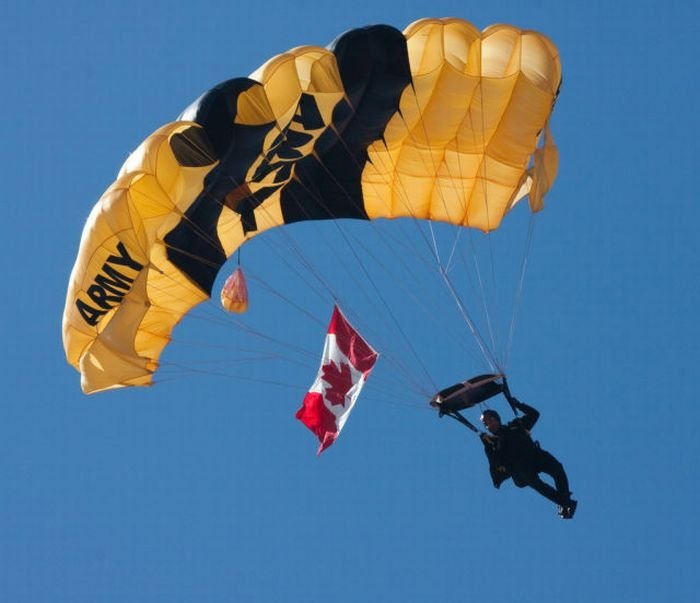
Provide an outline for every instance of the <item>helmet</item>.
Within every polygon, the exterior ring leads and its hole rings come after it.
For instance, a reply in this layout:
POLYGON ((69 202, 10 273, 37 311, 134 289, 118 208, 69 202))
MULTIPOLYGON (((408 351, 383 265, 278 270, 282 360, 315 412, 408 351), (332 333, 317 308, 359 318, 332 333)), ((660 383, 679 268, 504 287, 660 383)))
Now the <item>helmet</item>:
POLYGON ((481 418, 482 422, 485 417, 492 417, 498 420, 499 423, 501 423, 501 419, 499 414, 494 410, 490 409, 485 409, 487 410, 484 410, 481 416, 481 418))

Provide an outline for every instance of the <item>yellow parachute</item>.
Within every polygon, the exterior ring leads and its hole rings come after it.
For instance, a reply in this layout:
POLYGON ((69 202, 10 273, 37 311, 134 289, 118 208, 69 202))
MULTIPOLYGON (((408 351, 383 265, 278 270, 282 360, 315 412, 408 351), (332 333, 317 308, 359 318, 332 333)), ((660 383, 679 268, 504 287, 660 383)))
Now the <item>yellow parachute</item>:
POLYGON ((83 231, 79 252, 70 278, 63 320, 63 341, 68 362, 81 372, 83 392, 89 393, 122 386, 150 384, 172 330, 186 312, 211 296, 215 276, 226 259, 250 238, 270 228, 300 221, 345 218, 364 219, 410 217, 448 222, 488 232, 498 227, 507 211, 527 195, 532 211, 539 211, 556 174, 558 158, 547 124, 562 80, 557 50, 546 36, 504 25, 491 26, 482 32, 463 20, 448 18, 419 20, 402 32, 385 25, 354 29, 339 37, 329 49, 305 45, 273 58, 248 78, 231 79, 206 92, 175 121, 156 130, 127 158, 116 180, 93 208, 83 231))

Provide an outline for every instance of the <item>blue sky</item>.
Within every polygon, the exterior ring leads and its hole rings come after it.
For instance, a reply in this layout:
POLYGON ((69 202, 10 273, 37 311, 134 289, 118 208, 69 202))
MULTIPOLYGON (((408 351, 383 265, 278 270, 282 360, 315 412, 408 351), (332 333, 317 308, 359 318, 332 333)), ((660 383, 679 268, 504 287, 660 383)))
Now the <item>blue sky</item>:
MULTIPOLYGON (((699 498, 696 385, 698 272, 698 164, 697 5, 691 2, 505 1, 467 4, 448 1, 367 2, 167 3, 30 2, 7 5, 0 22, 3 92, 0 167, 4 189, 1 317, 3 394, 0 404, 0 599, 10 602, 429 601, 646 602, 695 600, 699 498), (353 260, 328 227, 320 236, 303 228, 262 236, 242 250, 251 290, 251 309, 241 324, 223 316, 215 301, 198 308, 177 329, 165 355, 162 379, 155 387, 83 396, 77 374, 64 360, 60 331, 65 292, 83 222, 132 149, 204 91, 224 79, 248 74, 273 55, 302 44, 326 45, 348 28, 381 22, 402 28, 423 16, 461 16, 481 28, 501 22, 541 31, 551 37, 561 53, 565 81, 552 124, 562 163, 545 211, 537 216, 517 328, 507 368, 513 392, 543 413, 534 435, 564 462, 580 507, 574 521, 562 522, 549 502, 510 483, 493 490, 478 441, 464 428, 429 411, 424 394, 486 369, 448 295, 417 257, 389 279, 381 270, 374 278, 386 291, 379 302, 334 266, 353 260), (293 416, 314 378, 332 303, 327 292, 313 292, 313 275, 293 273, 298 248, 324 273, 336 278, 341 297, 382 356, 339 441, 318 459, 315 440, 293 416), (266 290, 264 283, 307 310, 308 316, 266 290), (414 295, 430 308, 431 320, 413 303, 414 295), (248 335, 253 328, 276 340, 248 335)), ((487 240, 484 265, 497 291, 510 291, 529 217, 520 210, 503 234, 487 240)), ((380 250, 395 233, 425 257, 425 244, 410 228, 361 232, 349 224, 342 235, 380 250)), ((439 233, 448 250, 454 233, 439 233)))

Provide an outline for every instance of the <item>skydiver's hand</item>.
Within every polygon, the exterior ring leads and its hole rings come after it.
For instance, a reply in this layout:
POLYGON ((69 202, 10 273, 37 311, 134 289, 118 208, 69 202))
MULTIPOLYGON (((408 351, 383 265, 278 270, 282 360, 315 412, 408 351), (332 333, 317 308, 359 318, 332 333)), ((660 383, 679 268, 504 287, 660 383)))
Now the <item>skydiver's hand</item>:
POLYGON ((495 470, 501 473, 506 473, 507 471, 505 466, 498 466, 495 470))

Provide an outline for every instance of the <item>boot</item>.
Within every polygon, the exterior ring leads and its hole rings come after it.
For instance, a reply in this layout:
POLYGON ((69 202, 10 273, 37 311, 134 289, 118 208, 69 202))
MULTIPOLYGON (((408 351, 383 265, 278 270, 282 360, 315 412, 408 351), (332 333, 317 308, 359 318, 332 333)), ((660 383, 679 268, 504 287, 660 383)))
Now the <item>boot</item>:
POLYGON ((566 503, 558 507, 559 515, 564 519, 570 519, 574 516, 577 506, 578 502, 572 499, 566 503))

